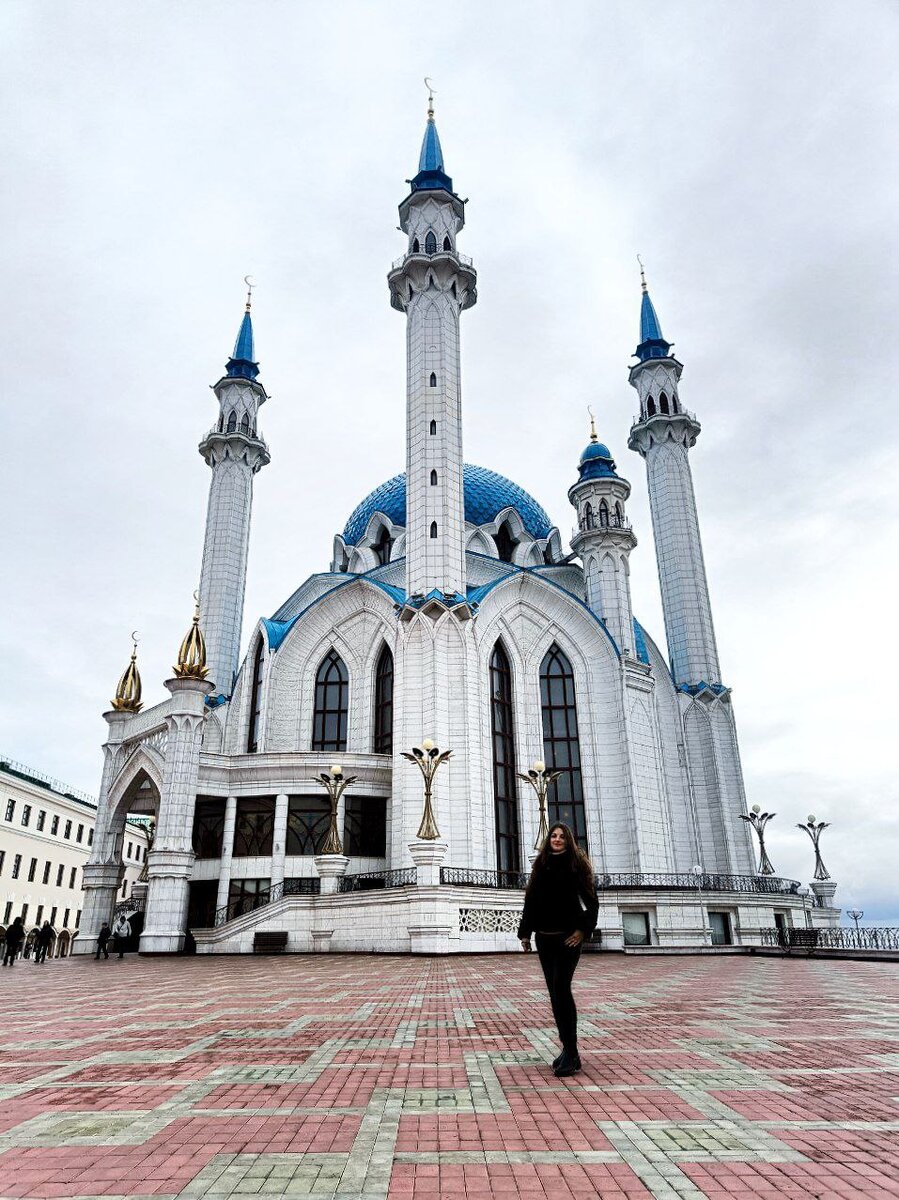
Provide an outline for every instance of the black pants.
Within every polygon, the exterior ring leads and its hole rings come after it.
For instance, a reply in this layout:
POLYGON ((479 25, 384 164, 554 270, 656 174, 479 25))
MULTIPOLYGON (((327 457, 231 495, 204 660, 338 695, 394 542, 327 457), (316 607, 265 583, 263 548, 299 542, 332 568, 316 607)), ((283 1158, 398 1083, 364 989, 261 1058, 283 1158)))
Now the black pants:
POLYGON ((581 945, 572 948, 565 945, 566 934, 537 934, 535 938, 537 951, 546 981, 553 1013, 563 1048, 573 1053, 577 1051, 577 1011, 571 988, 572 979, 581 954, 581 945))
POLYGON ((14 965, 14 962, 19 950, 19 946, 6 943, 5 946, 5 951, 2 965, 5 966, 8 962, 10 966, 14 965))
POLYGON ((46 958, 47 952, 47 945, 40 943, 36 945, 35 956, 35 964, 43 963, 46 958))
POLYGON ((101 952, 107 960, 109 956, 106 942, 102 943, 98 943, 97 950, 95 955, 95 959, 99 960, 101 952))

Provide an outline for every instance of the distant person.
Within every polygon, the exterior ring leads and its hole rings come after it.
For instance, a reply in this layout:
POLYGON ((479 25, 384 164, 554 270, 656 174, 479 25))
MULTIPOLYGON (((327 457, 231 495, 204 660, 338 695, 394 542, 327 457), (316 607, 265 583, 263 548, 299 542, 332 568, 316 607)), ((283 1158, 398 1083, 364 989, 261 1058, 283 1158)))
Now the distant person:
POLYGON ((118 952, 119 959, 123 958, 127 944, 130 940, 131 936, 131 928, 130 923, 122 913, 117 919, 112 930, 115 948, 118 952))
POLYGON ((577 1038, 577 1011, 571 988, 574 973, 580 957, 582 944, 597 926, 598 907, 593 868, 587 856, 579 848, 571 830, 566 824, 556 823, 552 827, 534 863, 527 888, 518 936, 525 952, 531 952, 531 933, 536 933, 536 945, 563 1051, 553 1062, 554 1074, 559 1077, 569 1076, 581 1070, 577 1038))
POLYGON ((95 959, 99 960, 101 951, 106 959, 110 958, 107 947, 111 936, 111 931, 108 923, 104 922, 99 932, 97 939, 97 947, 95 959))
POLYGON ((22 918, 18 916, 7 930, 5 937, 5 951, 2 966, 8 965, 13 966, 17 955, 25 938, 25 931, 22 918))
POLYGON ((55 933, 47 920, 43 925, 39 931, 35 940, 35 965, 41 964, 45 961, 49 947, 53 944, 55 933))

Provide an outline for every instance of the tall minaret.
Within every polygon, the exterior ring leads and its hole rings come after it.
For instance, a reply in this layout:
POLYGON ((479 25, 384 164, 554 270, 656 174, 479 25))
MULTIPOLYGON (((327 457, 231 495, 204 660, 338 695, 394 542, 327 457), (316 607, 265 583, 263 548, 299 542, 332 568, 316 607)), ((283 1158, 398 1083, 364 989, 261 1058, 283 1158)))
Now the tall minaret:
POLYGON ((641 266, 642 296, 640 342, 635 352, 639 362, 630 369, 629 380, 640 396, 640 415, 631 430, 628 445, 645 459, 666 633, 672 670, 676 685, 720 684, 720 673, 689 456, 701 428, 696 417, 681 406, 678 390, 683 365, 670 354, 671 344, 664 339, 641 266))
POLYGON ((461 311, 476 303, 476 273, 470 261, 457 253, 456 239, 464 224, 464 202, 452 191, 452 180, 445 172, 441 147, 434 120, 432 92, 417 174, 411 181, 411 192, 399 207, 401 228, 408 236, 407 253, 388 275, 392 306, 407 314, 406 574, 408 599, 425 596, 435 590, 444 595, 465 595, 465 541, 459 328, 461 311))
POLYGON ((250 293, 231 360, 227 363, 225 376, 213 386, 220 408, 218 422, 199 445, 199 450, 212 470, 200 583, 200 608, 205 632, 210 680, 217 695, 230 696, 238 667, 248 553, 254 474, 270 461, 269 450, 257 430, 257 413, 268 394, 257 380, 259 369, 255 360, 250 293))

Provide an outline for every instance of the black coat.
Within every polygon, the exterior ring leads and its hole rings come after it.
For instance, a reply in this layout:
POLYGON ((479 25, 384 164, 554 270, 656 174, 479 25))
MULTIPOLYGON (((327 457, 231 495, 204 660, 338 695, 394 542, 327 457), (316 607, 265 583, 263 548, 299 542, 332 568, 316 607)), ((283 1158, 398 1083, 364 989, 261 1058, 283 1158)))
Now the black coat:
POLYGON ((567 854, 557 859, 551 857, 543 868, 538 868, 528 887, 518 933, 519 939, 527 939, 535 931, 571 933, 580 929, 588 938, 596 927, 598 916, 598 901, 594 890, 586 887, 577 873, 571 870, 567 854))

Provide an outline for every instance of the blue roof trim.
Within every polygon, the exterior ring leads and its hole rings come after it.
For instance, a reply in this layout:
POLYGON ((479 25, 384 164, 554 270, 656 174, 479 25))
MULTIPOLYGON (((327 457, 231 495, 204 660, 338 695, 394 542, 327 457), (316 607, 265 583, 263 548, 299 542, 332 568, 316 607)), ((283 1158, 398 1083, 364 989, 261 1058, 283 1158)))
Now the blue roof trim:
POLYGON ((635 618, 633 620, 633 628, 635 643, 635 647, 638 660, 646 665, 650 665, 650 661, 643 628, 635 618))
POLYGON ((254 337, 250 312, 246 311, 243 317, 236 341, 233 354, 226 367, 226 374, 230 377, 239 377, 255 380, 259 373, 258 365, 255 360, 254 337))
POLYGON ((265 628, 270 651, 275 651, 279 648, 296 618, 289 621, 278 621, 266 618, 262 618, 262 623, 265 628))
POLYGON ((698 683, 692 684, 682 684, 676 685, 678 690, 686 694, 693 696, 697 695, 704 691, 710 691, 717 695, 721 695, 730 692, 730 688, 720 683, 714 683, 710 684, 705 681, 699 681, 698 683))
MULTIPOLYGON (((464 485, 465 519, 470 524, 478 526, 491 523, 502 510, 508 507, 513 508, 521 518, 527 531, 535 538, 542 539, 548 537, 553 527, 545 510, 521 487, 497 472, 470 464, 465 464, 463 473, 464 485)), ((343 531, 344 543, 356 545, 363 536, 371 518, 377 512, 382 512, 394 526, 406 527, 406 485, 405 472, 393 477, 371 492, 353 511, 343 531)))

